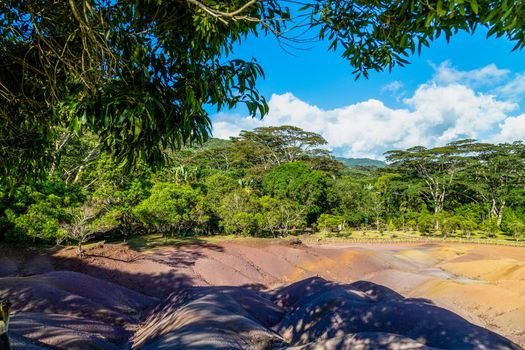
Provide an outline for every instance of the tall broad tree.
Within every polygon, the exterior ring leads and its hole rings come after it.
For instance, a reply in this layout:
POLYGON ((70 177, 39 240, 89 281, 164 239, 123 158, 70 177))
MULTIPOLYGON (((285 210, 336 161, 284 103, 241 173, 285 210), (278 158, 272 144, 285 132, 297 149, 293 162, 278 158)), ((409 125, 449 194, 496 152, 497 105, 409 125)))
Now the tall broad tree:
MULTIPOLYGON (((385 153, 387 159, 400 173, 412 178, 420 178, 425 184, 425 190, 432 204, 435 215, 439 214, 444 208, 446 198, 458 174, 467 165, 463 156, 467 148, 464 146, 470 144, 473 140, 463 140, 451 143, 443 147, 439 147, 428 149, 421 146, 415 147, 405 150, 394 150, 385 153)), ((435 220, 435 228, 439 230, 439 221, 435 220)))
POLYGON ((332 177, 325 173, 317 170, 312 170, 306 163, 299 161, 300 162, 287 163, 274 168, 264 176, 262 183, 265 193, 279 199, 285 199, 297 202, 306 207, 307 224, 311 224, 315 222, 320 214, 328 209, 329 203, 329 193, 334 181, 332 177))
POLYGON ((488 213, 488 217, 496 220, 497 226, 501 226, 504 210, 506 206, 512 205, 512 198, 517 189, 525 185, 525 145, 521 142, 516 142, 512 144, 499 144, 475 143, 469 146, 469 151, 470 165, 466 170, 466 174, 471 180, 471 186, 476 189, 478 194, 489 209, 488 213))
POLYGON ((253 166, 258 166, 265 170, 282 164, 311 159, 324 158, 332 158, 330 151, 323 147, 328 143, 321 135, 303 130, 298 127, 286 125, 280 126, 260 127, 251 131, 241 130, 239 137, 232 138, 233 146, 238 152, 238 161, 253 166))

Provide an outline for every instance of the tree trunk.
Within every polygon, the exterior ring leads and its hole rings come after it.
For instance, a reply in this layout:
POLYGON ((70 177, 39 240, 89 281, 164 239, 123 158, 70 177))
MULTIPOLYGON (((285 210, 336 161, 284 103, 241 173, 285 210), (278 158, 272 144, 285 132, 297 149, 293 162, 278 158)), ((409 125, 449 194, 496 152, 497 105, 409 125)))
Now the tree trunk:
POLYGON ((9 316, 10 303, 6 300, 0 299, 0 349, 5 350, 9 350, 11 349, 9 340, 8 336, 9 316))
POLYGON ((77 251, 78 255, 81 260, 84 258, 84 252, 83 248, 82 243, 81 241, 78 241, 77 247, 77 251))
POLYGON ((441 207, 440 204, 436 204, 435 209, 434 207, 435 221, 435 228, 434 226, 435 231, 439 231, 440 228, 440 224, 438 219, 437 218, 437 214, 441 211, 441 207))
POLYGON ((490 211, 490 215, 489 216, 491 219, 497 217, 498 215, 498 211, 497 204, 495 198, 492 198, 492 202, 490 211))
POLYGON ((501 207, 499 208, 497 222, 497 226, 500 227, 502 222, 503 211, 505 207, 505 201, 503 201, 501 207))

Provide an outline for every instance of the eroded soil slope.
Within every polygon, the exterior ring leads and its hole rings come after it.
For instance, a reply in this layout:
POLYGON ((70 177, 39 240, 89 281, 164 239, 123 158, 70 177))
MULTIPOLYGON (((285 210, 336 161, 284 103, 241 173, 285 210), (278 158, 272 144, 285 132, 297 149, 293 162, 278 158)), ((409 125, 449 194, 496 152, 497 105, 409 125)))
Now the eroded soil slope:
POLYGON ((492 348, 511 349, 514 345, 496 334, 500 334, 523 346, 525 342, 525 248, 455 244, 450 245, 406 244, 387 245, 373 244, 294 245, 286 242, 254 239, 182 245, 141 253, 130 250, 126 245, 107 245, 90 248, 88 257, 79 262, 73 249, 64 249, 52 255, 0 246, 0 297, 8 297, 13 302, 12 339, 16 349, 36 349, 50 346, 64 349, 85 348, 89 343, 95 348, 188 348, 189 344, 195 349, 224 348, 290 348, 305 349, 330 348, 393 349, 392 345, 405 349, 442 348, 492 348))

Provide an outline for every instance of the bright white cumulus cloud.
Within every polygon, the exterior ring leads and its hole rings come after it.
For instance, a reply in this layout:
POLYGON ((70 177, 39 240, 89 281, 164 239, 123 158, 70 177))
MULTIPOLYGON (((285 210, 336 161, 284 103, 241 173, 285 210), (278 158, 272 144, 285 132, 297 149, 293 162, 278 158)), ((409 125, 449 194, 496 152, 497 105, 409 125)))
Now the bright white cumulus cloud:
POLYGON ((269 104, 269 114, 262 120, 224 113, 214 116, 214 137, 225 138, 238 135, 240 130, 247 130, 262 126, 281 125, 294 125, 321 134, 327 141, 337 155, 349 157, 366 157, 382 159, 384 151, 395 149, 403 149, 418 145, 429 147, 445 144, 458 139, 470 138, 495 142, 509 142, 525 139, 525 114, 512 116, 519 108, 517 101, 503 94, 476 91, 475 86, 483 85, 483 80, 492 85, 498 78, 502 88, 513 81, 508 79, 509 72, 492 65, 468 72, 459 71, 446 62, 437 67, 432 79, 418 87, 411 96, 402 100, 403 108, 393 108, 386 106, 381 100, 371 99, 339 108, 331 109, 322 109, 307 103, 290 93, 272 95, 269 104))

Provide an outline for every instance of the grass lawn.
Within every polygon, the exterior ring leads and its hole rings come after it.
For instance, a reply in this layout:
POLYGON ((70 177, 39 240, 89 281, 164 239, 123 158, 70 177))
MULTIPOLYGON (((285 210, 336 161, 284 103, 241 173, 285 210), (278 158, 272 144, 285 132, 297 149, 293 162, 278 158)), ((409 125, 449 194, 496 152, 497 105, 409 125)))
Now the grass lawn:
POLYGON ((420 232, 414 231, 386 231, 382 232, 370 230, 354 230, 356 231, 338 232, 320 232, 308 237, 305 242, 315 241, 366 242, 387 242, 426 241, 453 242, 475 243, 488 244, 500 244, 525 246, 525 241, 522 236, 518 241, 514 237, 500 233, 492 237, 488 237, 484 232, 478 231, 474 232, 468 237, 459 232, 445 236, 439 232, 431 234, 425 235, 420 232))
MULTIPOLYGON (((286 240, 294 240, 299 239, 305 243, 340 242, 365 242, 379 243, 383 242, 387 243, 418 241, 454 242, 513 245, 525 246, 525 240, 516 241, 513 237, 501 234, 492 237, 488 237, 484 234, 480 232, 473 233, 468 239, 459 235, 449 235, 445 237, 441 235, 424 235, 419 232, 409 231, 387 231, 381 232, 370 230, 354 230, 356 231, 338 232, 319 232, 312 234, 289 235, 279 239, 286 240)), ((244 241, 256 239, 277 240, 273 237, 258 237, 260 238, 230 235, 194 236, 164 236, 160 234, 147 234, 149 235, 136 236, 126 241, 130 248, 137 251, 144 252, 153 251, 159 248, 184 244, 215 244, 227 241, 244 241)))
POLYGON ((142 252, 152 251, 158 248, 169 246, 173 246, 185 244, 196 244, 217 243, 234 240, 238 241, 254 239, 253 237, 247 237, 232 235, 195 236, 164 236, 161 234, 149 234, 147 235, 135 236, 126 241, 131 249, 142 252))

